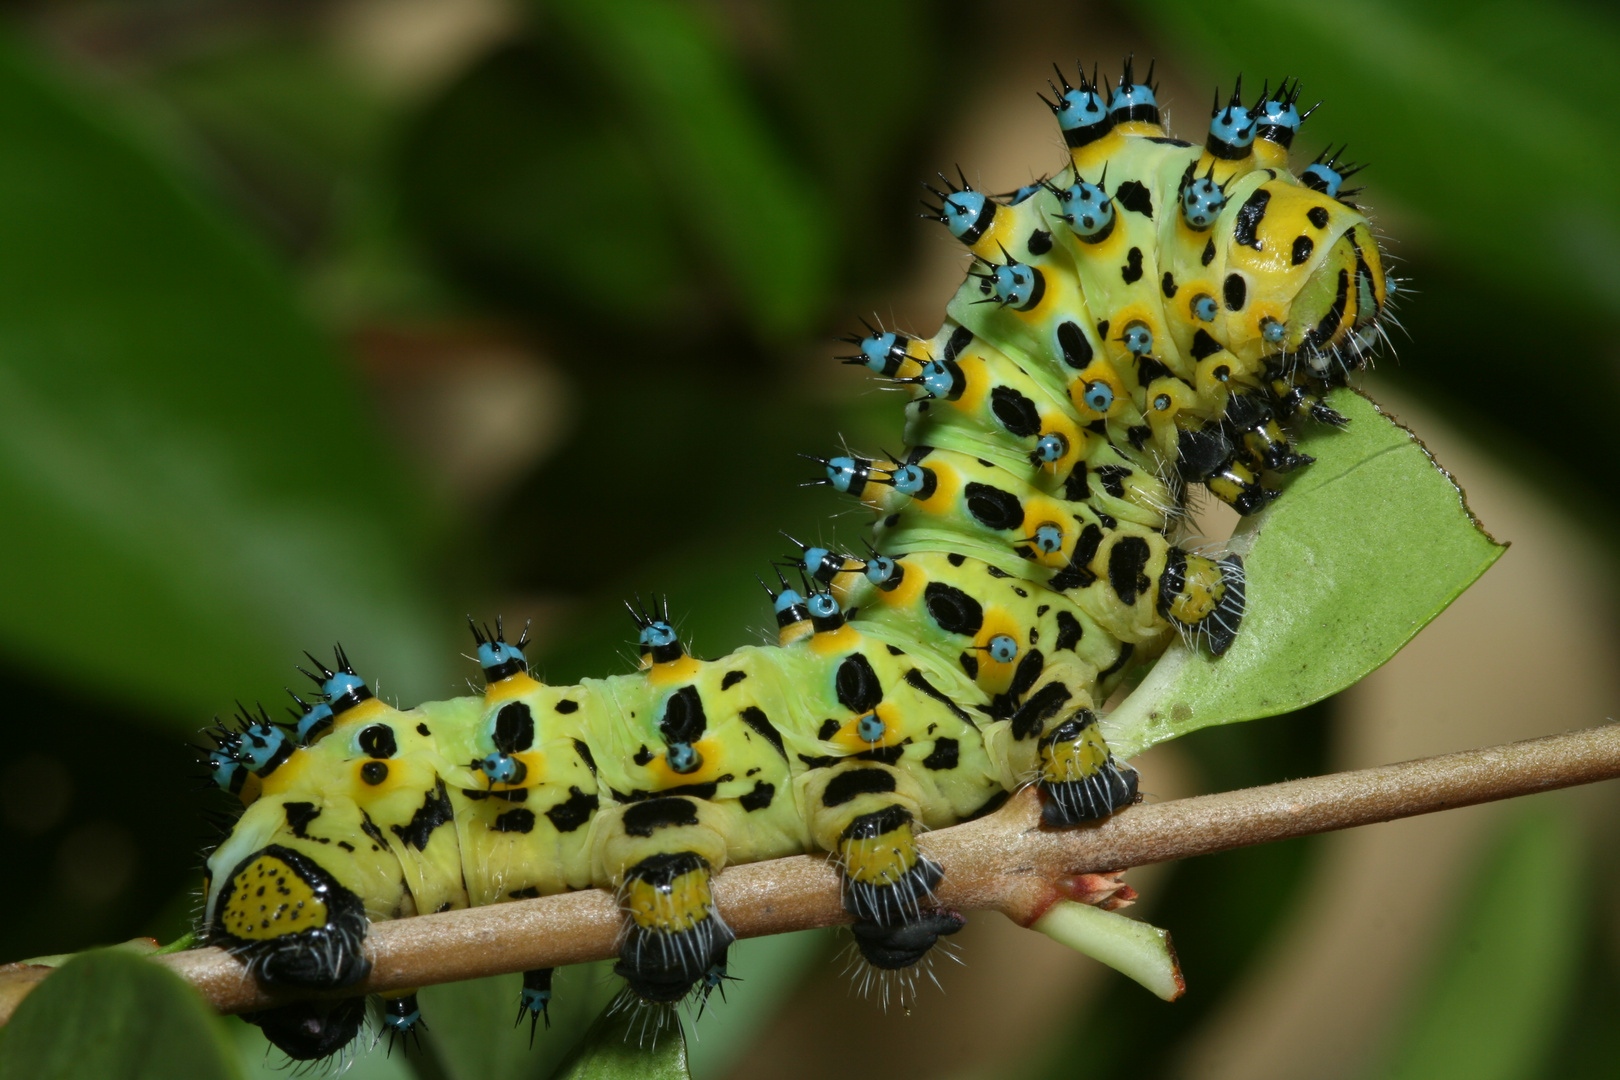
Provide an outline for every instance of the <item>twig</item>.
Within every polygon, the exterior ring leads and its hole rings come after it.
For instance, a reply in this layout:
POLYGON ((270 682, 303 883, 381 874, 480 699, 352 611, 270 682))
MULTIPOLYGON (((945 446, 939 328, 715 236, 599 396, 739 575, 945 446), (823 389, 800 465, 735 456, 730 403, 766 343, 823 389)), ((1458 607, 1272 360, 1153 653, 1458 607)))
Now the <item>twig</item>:
MULTIPOLYGON (((989 818, 925 835, 921 844, 948 872, 936 895, 943 905, 960 910, 995 909, 1028 926, 1056 900, 1085 892, 1082 876, 1395 819, 1620 777, 1620 723, 1587 730, 1398 764, 1158 804, 1137 805, 1097 824, 1070 830, 1040 829, 1035 794, 1027 790, 989 818)), ((373 926, 368 941, 374 965, 369 981, 348 993, 385 991, 607 958, 616 954, 621 915, 607 891, 588 891, 398 920, 373 926)), ((716 900, 727 922, 741 938, 845 923, 836 873, 822 857, 798 856, 726 869, 715 881, 716 900)), ((233 958, 217 949, 205 948, 158 958, 192 982, 222 1012, 249 1011, 287 998, 265 993, 233 958)))

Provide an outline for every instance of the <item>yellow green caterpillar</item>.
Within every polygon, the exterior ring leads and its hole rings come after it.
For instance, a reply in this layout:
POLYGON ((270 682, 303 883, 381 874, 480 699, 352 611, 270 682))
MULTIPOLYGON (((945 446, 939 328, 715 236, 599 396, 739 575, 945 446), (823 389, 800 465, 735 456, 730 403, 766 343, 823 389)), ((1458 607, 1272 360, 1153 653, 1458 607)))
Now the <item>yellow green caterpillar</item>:
MULTIPOLYGON (((1266 476, 1307 465, 1283 426, 1297 417, 1342 424, 1320 396, 1365 363, 1387 295, 1379 250, 1335 156, 1291 173, 1287 151, 1302 121, 1296 84, 1217 104, 1202 146, 1170 138, 1162 127, 1151 75, 1138 83, 1129 62, 1114 88, 1084 74, 1051 86, 1070 160, 1050 179, 998 198, 946 180, 928 208, 975 258, 931 339, 871 327, 846 359, 911 390, 900 456, 823 458, 824 482, 873 511, 864 555, 801 545, 770 596, 779 642, 706 661, 687 654, 665 611, 636 608, 640 670, 569 686, 545 686, 528 672, 524 638, 474 626, 484 694, 397 710, 374 697, 342 651, 311 674, 319 693, 284 727, 262 712, 216 731, 208 767, 246 809, 208 861, 206 940, 235 952, 269 986, 341 989, 367 976, 363 942, 370 922, 596 886, 615 891, 627 920, 617 971, 645 1001, 669 1004, 719 985, 732 935, 711 898, 711 878, 730 864, 824 851, 839 867, 860 953, 878 969, 907 968, 964 920, 933 902, 943 869, 918 852, 916 834, 986 814, 1027 782, 1039 788, 1045 823, 1058 828, 1103 817, 1136 800, 1136 771, 1113 758, 1097 725, 1100 706, 1133 667, 1150 663, 1178 633, 1221 655, 1240 631, 1245 599, 1241 560, 1181 548, 1177 532, 1189 486, 1199 484, 1246 515, 1277 496, 1266 476)), ((320 1058, 345 1046, 363 1022, 362 1002, 350 999, 293 1004, 252 1017, 294 1059, 320 1058)), ((526 974, 522 1013, 538 1020, 550 999, 550 971, 526 974)), ((414 993, 384 1002, 389 1030, 406 1034, 420 1021, 414 993)))

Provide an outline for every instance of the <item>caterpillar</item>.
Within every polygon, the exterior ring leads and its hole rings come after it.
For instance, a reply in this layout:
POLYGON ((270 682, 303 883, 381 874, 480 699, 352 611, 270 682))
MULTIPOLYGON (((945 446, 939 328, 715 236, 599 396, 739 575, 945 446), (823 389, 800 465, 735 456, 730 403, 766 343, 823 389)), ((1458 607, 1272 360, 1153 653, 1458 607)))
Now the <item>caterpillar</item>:
MULTIPOLYGON (((642 1000, 660 1005, 707 994, 723 980, 732 934, 712 900, 711 880, 728 865, 822 851, 836 864, 859 952, 876 969, 907 969, 964 919, 932 902, 946 869, 919 852, 916 835, 991 812, 1025 783, 1038 787, 1044 824, 1059 828, 1105 817, 1137 799, 1137 772, 1112 754, 1098 726, 1101 703, 1178 635, 1219 657, 1240 633, 1246 604, 1243 562, 1178 544, 1189 491, 1195 484, 1247 515, 1279 496, 1267 478, 1311 464, 1292 444, 1288 424, 1344 424, 1322 397, 1360 368, 1378 341, 1389 286, 1369 223, 1344 184, 1356 170, 1327 151, 1295 174, 1287 159, 1303 120, 1298 81, 1217 98, 1202 146, 1166 134, 1151 70, 1139 81, 1128 59, 1117 82, 1058 70, 1048 99, 1069 152, 1061 171, 1004 196, 941 177, 924 206, 973 256, 939 330, 928 339, 868 324, 842 359, 909 391, 902 454, 822 456, 817 481, 869 508, 874 521, 863 554, 798 542, 767 591, 778 641, 705 661, 687 651, 663 601, 630 605, 640 657, 637 671, 569 686, 544 685, 529 671, 524 633, 470 621, 484 693, 399 710, 374 695, 340 646, 329 666, 310 656, 315 690, 282 725, 261 708, 215 728, 206 768, 245 809, 207 861, 204 939, 237 955, 266 986, 332 990, 357 985, 370 970, 362 946, 370 922, 596 886, 615 892, 626 920, 616 971, 642 1000)), ((363 1022, 364 999, 351 997, 288 1004, 250 1017, 293 1059, 322 1058, 349 1043, 363 1022)), ((526 973, 519 1010, 533 1029, 549 1007, 551 971, 526 973)), ((413 1032, 421 1017, 413 992, 387 997, 382 1018, 390 1035, 413 1032)))

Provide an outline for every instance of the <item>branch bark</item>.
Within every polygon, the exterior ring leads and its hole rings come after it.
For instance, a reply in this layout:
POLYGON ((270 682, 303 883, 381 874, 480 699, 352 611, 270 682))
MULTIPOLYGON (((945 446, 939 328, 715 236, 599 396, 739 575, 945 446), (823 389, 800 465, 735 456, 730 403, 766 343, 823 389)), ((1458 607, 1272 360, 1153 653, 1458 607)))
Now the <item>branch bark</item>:
MULTIPOLYGON (((948 871, 936 894, 943 905, 960 910, 995 909, 1028 926, 1058 899, 1085 897, 1094 884, 1083 876, 1444 810, 1620 777, 1620 723, 1500 746, 1231 792, 1129 808, 1100 823, 1069 830, 1042 830, 1034 791, 1026 789, 993 816, 922 836, 920 845, 948 871)), ((346 994, 386 991, 607 958, 615 955, 622 920, 612 895, 599 889, 375 924, 367 940, 374 966, 370 980, 346 994)), ((846 923, 836 873, 824 857, 800 856, 728 868, 717 876, 714 891, 720 911, 740 938, 846 923)), ((157 958, 189 980, 222 1012, 251 1011, 288 999, 265 992, 232 957, 218 949, 204 948, 157 958)))

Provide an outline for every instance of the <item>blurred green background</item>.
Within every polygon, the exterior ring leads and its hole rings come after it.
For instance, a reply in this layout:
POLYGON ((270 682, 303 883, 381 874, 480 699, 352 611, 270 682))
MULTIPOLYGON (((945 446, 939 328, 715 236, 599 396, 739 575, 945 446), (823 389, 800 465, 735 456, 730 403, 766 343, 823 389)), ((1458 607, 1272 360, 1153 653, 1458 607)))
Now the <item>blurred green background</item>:
MULTIPOLYGON (((860 312, 931 334, 964 264, 946 234, 916 218, 917 181, 960 161, 977 186, 1005 191, 1062 165, 1061 140, 1035 95, 1052 63, 1155 55, 1173 130, 1198 139, 1211 85, 1299 76, 1324 107, 1303 129, 1298 154, 1346 141, 1402 281, 1395 358, 1380 362, 1375 387, 1468 483, 1476 511, 1517 550, 1374 684, 1302 714, 1195 735, 1143 765, 1156 798, 1215 790, 1588 725, 1615 714, 1615 483, 1620 450, 1620 67, 1620 20, 1603 4, 1146 0, 1135 4, 803 0, 40 0, 0 10, 0 728, 0 961, 185 930, 192 915, 207 806, 185 743, 213 714, 282 697, 300 651, 341 641, 376 689, 405 702, 466 691, 462 613, 535 620, 538 665, 552 682, 625 670, 630 628, 618 601, 635 592, 669 592, 684 634, 709 656, 757 639, 768 615, 753 578, 793 535, 857 542, 861 523, 826 492, 800 491, 803 452, 894 443, 899 404, 829 358, 860 312)), ((1620 1054, 1620 918, 1610 792, 1445 815, 1458 820, 1211 856, 1140 876, 1145 916, 1173 930, 1193 993, 1169 1006, 1006 924, 975 925, 912 1016, 849 1000, 836 935, 793 936, 744 946, 730 1000, 697 1026, 697 1075, 1059 1074, 1113 1068, 1143 1076, 1613 1077, 1620 1054)), ((365 1055, 350 1076, 543 1077, 612 987, 598 968, 560 982, 558 1022, 532 1056, 508 1026, 515 989, 502 981, 428 991, 428 1052, 411 1060, 365 1055)), ((245 1069, 264 1068, 264 1041, 236 1024, 245 1069)))

